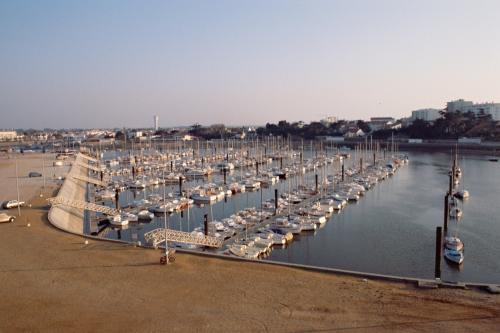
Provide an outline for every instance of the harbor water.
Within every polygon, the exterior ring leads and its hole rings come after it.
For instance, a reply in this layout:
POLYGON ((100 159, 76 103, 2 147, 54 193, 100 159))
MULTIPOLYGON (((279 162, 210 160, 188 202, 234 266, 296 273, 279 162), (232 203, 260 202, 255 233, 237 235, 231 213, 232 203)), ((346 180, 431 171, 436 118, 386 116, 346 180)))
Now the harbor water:
MULTIPOLYGON (((338 214, 333 214, 323 227, 313 232, 303 232, 284 248, 274 248, 267 260, 408 277, 434 278, 435 231, 437 226, 443 226, 444 195, 448 187, 448 172, 450 168, 450 155, 441 153, 421 153, 413 152, 408 154, 410 159, 409 164, 399 169, 395 175, 381 182, 363 196, 359 202, 350 204, 338 214)), ((470 193, 470 198, 458 204, 463 211, 463 218, 458 222, 450 218, 448 234, 458 235, 464 243, 465 262, 458 267, 442 258, 442 279, 450 281, 486 283, 500 283, 500 244, 497 240, 500 234, 499 208, 497 192, 500 187, 499 163, 491 162, 484 156, 467 155, 458 158, 463 175, 459 188, 466 188, 470 193)), ((274 197, 274 189, 278 188, 280 193, 288 191, 287 180, 272 187, 253 192, 242 193, 212 205, 196 206, 181 214, 175 214, 167 218, 168 227, 177 230, 190 231, 203 225, 203 217, 206 213, 211 220, 224 218, 245 207, 255 207, 259 209, 261 201, 274 197)), ((143 233, 164 226, 164 216, 157 216, 151 223, 130 225, 126 228, 109 228, 100 234, 100 237, 144 242, 143 233)), ((126 191, 120 198, 121 206, 146 194, 142 191, 136 192, 126 191)), ((147 190, 148 194, 152 193, 163 194, 163 186, 147 190)), ((171 192, 178 190, 177 186, 167 186, 166 191, 171 192)), ((216 175, 212 181, 220 180, 221 175, 216 175)), ((309 184, 314 183, 309 174, 309 184)), ((193 186, 195 181, 184 186, 193 186)), ((231 176, 237 177, 236 170, 231 176)))

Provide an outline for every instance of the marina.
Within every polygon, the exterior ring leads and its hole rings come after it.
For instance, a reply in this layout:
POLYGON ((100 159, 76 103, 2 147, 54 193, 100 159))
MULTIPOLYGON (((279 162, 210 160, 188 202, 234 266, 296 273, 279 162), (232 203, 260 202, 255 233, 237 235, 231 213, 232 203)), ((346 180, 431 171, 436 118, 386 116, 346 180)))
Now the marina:
MULTIPOLYGON (((111 174, 123 174, 127 170, 102 172, 112 189, 91 191, 89 198, 99 199, 102 205, 119 207, 122 212, 117 222, 95 213, 87 214, 86 233, 107 239, 114 239, 146 246, 164 246, 165 230, 183 233, 181 238, 167 238, 171 249, 186 249, 251 259, 264 258, 268 260, 296 264, 425 279, 433 278, 433 227, 442 224, 442 211, 438 199, 428 200, 429 208, 416 207, 416 196, 430 199, 437 195, 439 188, 447 188, 445 169, 449 170, 449 157, 445 154, 432 154, 412 153, 408 160, 405 154, 387 154, 390 158, 376 158, 376 167, 367 163, 363 166, 363 182, 359 173, 362 160, 373 153, 359 149, 341 153, 336 149, 318 157, 310 151, 301 159, 304 149, 290 154, 288 158, 268 158, 266 164, 261 163, 259 175, 254 163, 247 163, 235 169, 216 169, 223 165, 219 162, 209 165, 208 157, 200 159, 210 175, 187 176, 180 170, 168 170, 176 173, 177 185, 172 176, 170 182, 163 180, 162 172, 152 176, 138 175, 139 180, 131 181, 111 174), (192 240, 211 237, 221 242, 210 249, 192 240), (403 205, 398 201, 402 197, 409 198, 403 205), (274 181, 259 181, 264 175, 274 181), (279 174, 288 169, 286 178, 279 174), (116 186, 127 182, 133 186, 116 186), (342 161, 345 168, 342 182, 342 161), (136 188, 137 181, 145 186, 136 188), (154 233, 155 243, 149 241, 154 233), (436 159, 437 164, 428 163, 436 159), (319 182, 316 188, 316 174, 319 182), (370 255, 365 255, 367 247, 370 255)), ((453 255, 458 250, 463 262, 463 243, 456 241, 458 224, 450 222, 449 233, 445 235, 443 254, 443 279, 458 282, 496 283, 499 279, 493 258, 486 265, 481 259, 475 262, 477 246, 469 246, 469 236, 462 236, 481 213, 471 219, 468 211, 476 206, 477 195, 474 189, 474 200, 460 202, 461 207, 467 205, 466 214, 460 230, 461 238, 467 241, 467 262, 455 267, 453 255)), ((470 163, 483 163, 481 159, 466 157, 460 163, 465 171, 470 163)), ((89 167, 89 174, 98 175, 96 167, 89 167)), ((163 161, 162 165, 168 169, 173 163, 163 161)), ((221 159, 228 158, 228 154, 221 154, 221 159)), ((467 183, 473 187, 471 179, 466 179, 467 183)), ((479 248, 479 251, 499 251, 479 248)), ((383 156, 379 150, 375 155, 383 156)))

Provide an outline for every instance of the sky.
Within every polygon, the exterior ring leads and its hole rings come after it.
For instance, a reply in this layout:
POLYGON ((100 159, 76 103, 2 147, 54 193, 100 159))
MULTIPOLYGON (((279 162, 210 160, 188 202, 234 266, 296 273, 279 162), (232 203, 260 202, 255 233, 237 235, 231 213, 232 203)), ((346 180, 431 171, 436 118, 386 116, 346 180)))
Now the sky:
POLYGON ((342 119, 368 119, 374 116, 406 117, 419 108, 444 108, 447 101, 462 98, 477 102, 500 101, 500 0, 366 1, 353 0, 339 1, 218 0, 180 1, 71 0, 51 1, 1 0, 0 5, 0 128, 88 128, 145 127, 153 125, 153 115, 158 115, 161 127, 222 123, 229 125, 258 125, 281 120, 310 122, 332 115, 342 119))

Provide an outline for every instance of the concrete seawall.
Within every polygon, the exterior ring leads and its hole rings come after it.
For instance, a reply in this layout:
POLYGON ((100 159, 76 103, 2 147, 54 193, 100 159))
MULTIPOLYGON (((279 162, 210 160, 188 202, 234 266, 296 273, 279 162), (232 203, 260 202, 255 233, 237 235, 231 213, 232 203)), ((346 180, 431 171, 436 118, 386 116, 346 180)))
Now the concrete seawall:
MULTIPOLYGON (((51 224, 57 228, 75 234, 84 235, 84 210, 76 208, 60 205, 52 206, 48 214, 48 219, 51 224)), ((79 166, 77 162, 86 163, 80 155, 77 155, 77 157, 61 188, 58 193, 57 197, 62 197, 68 200, 72 200, 85 201, 86 187, 86 182, 75 179, 70 175, 86 176, 87 171, 84 167, 79 166)))

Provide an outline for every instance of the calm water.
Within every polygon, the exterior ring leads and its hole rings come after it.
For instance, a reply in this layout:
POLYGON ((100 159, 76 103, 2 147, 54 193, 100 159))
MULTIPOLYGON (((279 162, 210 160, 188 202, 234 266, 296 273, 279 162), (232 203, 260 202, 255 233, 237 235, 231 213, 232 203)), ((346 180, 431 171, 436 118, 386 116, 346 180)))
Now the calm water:
MULTIPOLYGON (((311 235, 301 235, 300 240, 292 242, 286 250, 273 251, 270 256, 271 260, 387 274, 428 278, 434 277, 435 228, 443 223, 444 194, 448 185, 449 154, 410 153, 410 164, 399 170, 395 176, 379 184, 365 195, 358 204, 350 205, 340 214, 333 216, 324 228, 311 235)), ((465 260, 459 269, 442 260, 442 279, 457 281, 500 283, 500 243, 498 239, 500 229, 498 196, 500 187, 500 164, 487 161, 485 157, 466 156, 460 162, 463 173, 462 183, 472 196, 461 206, 464 214, 458 225, 453 219, 449 225, 449 231, 458 233, 465 245, 465 260)))
MULTIPOLYGON (((272 260, 376 273, 426 278, 434 278, 434 266, 435 228, 443 223, 444 195, 448 185, 449 154, 431 153, 410 153, 410 164, 399 169, 395 176, 384 181, 366 193, 359 203, 348 205, 342 213, 334 215, 325 226, 314 233, 302 234, 286 248, 273 250, 268 259, 272 260)), ((500 233, 500 223, 497 216, 499 210, 498 197, 500 186, 500 163, 489 162, 484 156, 464 156, 459 162, 463 172, 462 183, 471 195, 469 200, 459 205, 463 210, 464 214, 458 225, 454 220, 450 221, 449 232, 457 232, 465 245, 465 260, 459 269, 442 259, 442 279, 447 280, 473 282, 500 283, 500 242, 496 241, 500 233)), ((188 220, 186 210, 184 216, 174 215, 168 218, 169 227, 178 230, 189 231, 202 224, 204 213, 217 220, 228 216, 235 211, 249 206, 260 207, 261 194, 264 201, 274 196, 274 188, 255 192, 245 193, 210 206, 191 208, 188 220)), ((119 231, 108 229, 101 236, 126 240, 143 240, 144 232, 163 226, 163 217, 158 217, 150 224, 130 225, 128 229, 119 231)), ((143 198, 144 192, 125 192, 120 201, 124 204, 135 196, 143 198)), ((282 182, 276 186, 281 192, 289 188, 282 182)), ((158 187, 152 191, 162 194, 164 189, 158 187)), ((167 191, 173 191, 178 189, 172 185, 167 191)))

